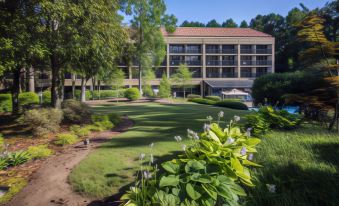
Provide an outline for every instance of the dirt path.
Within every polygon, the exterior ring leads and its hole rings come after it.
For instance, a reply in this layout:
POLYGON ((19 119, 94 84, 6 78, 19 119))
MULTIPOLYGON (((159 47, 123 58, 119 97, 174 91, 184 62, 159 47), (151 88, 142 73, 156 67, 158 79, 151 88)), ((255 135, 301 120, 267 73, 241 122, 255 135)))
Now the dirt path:
POLYGON ((10 202, 5 205, 10 206, 53 206, 57 205, 70 206, 82 206, 87 205, 93 200, 81 196, 73 192, 71 186, 68 182, 68 177, 72 169, 92 151, 103 143, 107 141, 114 136, 126 130, 133 125, 133 122, 127 118, 124 118, 124 121, 113 131, 97 133, 93 134, 88 147, 84 146, 82 142, 65 149, 62 154, 57 155, 48 159, 41 168, 33 174, 27 186, 14 197, 10 202))

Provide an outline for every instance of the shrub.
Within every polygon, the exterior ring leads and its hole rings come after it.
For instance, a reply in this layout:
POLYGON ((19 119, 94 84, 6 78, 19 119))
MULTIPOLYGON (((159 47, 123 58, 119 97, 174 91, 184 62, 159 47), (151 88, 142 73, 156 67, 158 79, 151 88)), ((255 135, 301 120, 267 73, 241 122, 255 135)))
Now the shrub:
POLYGON ((57 109, 32 109, 34 110, 29 110, 24 113, 23 118, 23 123, 27 125, 31 128, 34 135, 41 136, 45 135, 51 132, 57 132, 59 129, 61 121, 62 121, 63 115, 62 111, 57 109))
POLYGON ((162 78, 161 82, 160 80, 159 90, 159 94, 158 92, 159 97, 163 98, 167 98, 170 97, 171 93, 171 85, 169 79, 165 76, 167 75, 163 75, 162 78))
MULTIPOLYGON (((160 175, 157 172, 157 166, 149 168, 145 171, 140 171, 140 178, 130 190, 121 198, 126 204, 133 205, 143 205, 143 201, 151 205, 165 202, 169 205, 238 205, 243 202, 242 197, 246 196, 246 191, 243 186, 253 187, 253 178, 250 171, 251 168, 261 166, 253 162, 253 153, 257 153, 256 146, 261 142, 258 138, 253 138, 244 133, 231 121, 227 128, 222 128, 217 124, 213 123, 200 135, 188 129, 188 136, 193 143, 187 147, 183 147, 185 152, 177 156, 177 158, 161 164, 163 170, 160 175), (155 173, 151 175, 150 172, 155 173)), ((148 165, 152 166, 152 155, 150 154, 148 165)), ((181 137, 176 137, 176 141, 181 141, 181 137)), ((146 156, 144 155, 139 157, 142 161, 146 156)), ((141 170, 145 162, 141 161, 141 170)))
POLYGON ((81 137, 89 136, 90 132, 90 129, 86 127, 82 127, 78 125, 73 125, 70 128, 70 132, 71 130, 72 134, 78 135, 76 136, 81 137))
POLYGON ((133 101, 138 100, 140 97, 140 93, 138 89, 136 88, 129 88, 125 90, 125 97, 130 100, 133 101))
POLYGON ((9 166, 8 163, 7 159, 3 157, 0 157, 0 171, 3 170, 4 170, 9 166))
POLYGON ((206 96, 205 99, 206 99, 214 101, 221 101, 221 98, 218 96, 206 96))
POLYGON ((296 127, 301 123, 301 119, 299 115, 289 114, 287 111, 283 110, 275 110, 273 107, 269 106, 264 106, 259 109, 258 113, 263 116, 264 119, 269 123, 270 127, 270 128, 283 129, 292 129, 296 127))
POLYGON ((215 105, 220 107, 224 107, 233 109, 244 110, 248 110, 248 107, 243 103, 238 101, 234 101, 224 100, 222 101, 216 102, 216 104, 215 105))
MULTIPOLYGON (((124 91, 126 90, 122 89, 120 90, 101 90, 100 93, 100 99, 114 98, 119 97, 123 97, 124 95, 124 91)), ((93 92, 93 99, 99 99, 99 93, 97 90, 93 92)))
POLYGON ((154 93, 152 88, 151 85, 143 85, 143 92, 144 96, 149 97, 154 97, 154 93))
POLYGON ((253 113, 245 116, 245 118, 246 122, 244 126, 245 126, 245 129, 251 128, 250 132, 254 135, 254 136, 259 137, 263 135, 269 131, 270 127, 270 125, 266 120, 260 113, 256 112, 253 113))
POLYGON ((37 94, 33 92, 22 92, 24 93, 20 93, 18 98, 20 106, 29 106, 35 104, 39 104, 39 98, 37 94))
POLYGON ((78 140, 77 136, 73 134, 65 133, 61 134, 58 134, 56 140, 53 142, 57 145, 62 146, 76 143, 78 140))
POLYGON ((193 98, 195 99, 191 99, 188 101, 200 104, 213 105, 215 104, 215 101, 210 100, 201 98, 193 98))
POLYGON ((27 151, 31 159, 38 159, 47 157, 53 154, 53 151, 50 149, 49 149, 47 145, 39 145, 37 146, 29 146, 27 151))
POLYGON ((0 112, 11 112, 12 110, 12 98, 11 94, 0 94, 0 112))
POLYGON ((47 90, 43 92, 42 96, 42 100, 44 105, 50 105, 51 103, 51 91, 47 90))
POLYGON ((187 95, 187 97, 189 100, 199 98, 203 98, 199 95, 194 94, 191 94, 187 95))
MULTIPOLYGON (((86 90, 85 93, 85 98, 86 100, 90 100, 92 97, 91 92, 88 90, 86 90)), ((81 90, 75 90, 75 98, 78 100, 82 99, 81 98, 81 90)))
POLYGON ((5 142, 3 135, 0 133, 0 154, 1 152, 4 148, 5 142))
POLYGON ((62 110, 64 114, 64 120, 67 122, 72 123, 83 124, 90 123, 90 120, 91 114, 89 106, 76 100, 69 99, 71 100, 65 100, 62 104, 62 110))
POLYGON ((121 121, 121 117, 117 114, 115 113, 112 113, 108 114, 109 121, 113 123, 114 125, 118 125, 121 121))
POLYGON ((25 151, 21 151, 17 152, 9 153, 5 159, 7 160, 8 166, 17 166, 24 163, 28 161, 30 157, 29 153, 25 151))
POLYGON ((114 125, 110 120, 109 116, 107 115, 92 115, 91 119, 94 124, 94 126, 97 126, 98 128, 98 130, 108 130, 113 128, 114 126, 114 125))

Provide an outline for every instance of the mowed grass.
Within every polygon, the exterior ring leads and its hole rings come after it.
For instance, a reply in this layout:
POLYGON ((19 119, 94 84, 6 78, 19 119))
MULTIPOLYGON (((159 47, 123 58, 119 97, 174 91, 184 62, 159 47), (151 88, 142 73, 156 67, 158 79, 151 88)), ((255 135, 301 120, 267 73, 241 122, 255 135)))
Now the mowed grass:
POLYGON ((312 125, 304 125, 303 128, 293 131, 286 132, 276 131, 267 135, 259 146, 258 153, 255 161, 263 165, 263 168, 256 169, 255 175, 259 181, 256 187, 251 190, 250 201, 248 205, 261 206, 265 205, 274 206, 292 206, 297 205, 304 206, 331 206, 339 205, 339 135, 327 132, 325 129, 312 125), (272 193, 268 192, 266 183, 276 185, 276 192, 272 193))
POLYGON ((203 129, 203 124, 207 122, 206 116, 210 115, 217 119, 217 113, 222 110, 226 113, 224 119, 228 121, 235 115, 241 116, 248 113, 247 111, 236 110, 214 107, 206 105, 190 104, 164 105, 154 103, 134 104, 123 104, 100 106, 92 108, 97 113, 117 113, 123 115, 128 115, 135 123, 134 127, 123 133, 115 137, 110 141, 91 154, 74 169, 70 176, 70 181, 76 191, 88 196, 99 198, 106 197, 119 192, 119 189, 125 190, 134 180, 133 176, 137 170, 139 165, 138 156, 142 153, 149 153, 149 144, 154 143, 153 153, 157 162, 161 162, 173 158, 175 154, 181 150, 182 143, 178 143, 174 140, 174 136, 179 135, 185 138, 188 127, 200 133, 203 129))

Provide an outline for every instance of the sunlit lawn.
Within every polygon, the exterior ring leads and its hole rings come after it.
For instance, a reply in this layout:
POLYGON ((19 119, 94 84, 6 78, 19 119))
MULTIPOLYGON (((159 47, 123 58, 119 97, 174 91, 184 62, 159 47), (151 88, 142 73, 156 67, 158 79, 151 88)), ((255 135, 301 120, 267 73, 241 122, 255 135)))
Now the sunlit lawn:
POLYGON ((115 112, 124 115, 128 115, 135 123, 134 127, 125 133, 115 137, 92 154, 77 167, 72 172, 70 179, 74 187, 78 192, 95 197, 105 197, 117 193, 120 188, 129 184, 133 181, 132 177, 136 170, 138 165, 138 157, 140 153, 148 153, 150 144, 155 143, 153 152, 156 158, 159 162, 173 157, 173 152, 181 150, 181 144, 176 142, 173 137, 177 135, 185 136, 188 128, 198 131, 202 131, 203 125, 206 121, 206 116, 210 115, 216 117, 218 112, 222 109, 225 113, 225 119, 231 119, 235 114, 240 116, 248 112, 244 111, 219 108, 205 105, 191 104, 165 105, 146 103, 148 104, 120 104, 113 106, 99 106, 94 108, 95 112, 102 113, 110 113, 115 112))
MULTIPOLYGON (((114 106, 104 106, 93 108, 97 112, 105 113, 116 112, 128 116, 135 121, 135 126, 127 132, 115 137, 108 143, 93 153, 77 167, 73 171, 70 178, 75 190, 83 194, 98 198, 105 197, 115 194, 133 182, 133 176, 138 166, 138 157, 140 153, 148 153, 150 143, 155 143, 154 154, 160 162, 173 157, 173 153, 181 151, 181 144, 174 141, 174 135, 185 136, 187 127, 201 132, 206 116, 211 115, 215 117, 221 108, 195 104, 170 105, 150 104, 119 104, 114 106)), ((322 205, 339 205, 339 134, 328 133, 325 129, 312 125, 306 124, 300 129, 293 131, 274 131, 265 136, 258 149, 259 154, 255 155, 255 161, 263 165, 263 168, 256 169, 255 175, 259 181, 256 187, 248 190, 249 194, 247 205, 267 206, 322 205), (269 193, 265 184, 276 184, 276 193, 269 193)), ((245 115, 246 111, 224 109, 227 121, 235 115, 245 115)))

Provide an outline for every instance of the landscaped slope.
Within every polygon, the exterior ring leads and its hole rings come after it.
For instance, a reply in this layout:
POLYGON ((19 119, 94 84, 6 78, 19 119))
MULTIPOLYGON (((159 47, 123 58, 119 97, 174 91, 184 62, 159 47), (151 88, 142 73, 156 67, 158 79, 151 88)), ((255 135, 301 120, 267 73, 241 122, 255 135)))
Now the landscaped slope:
POLYGON ((137 170, 139 153, 149 153, 149 144, 154 143, 153 153, 155 157, 156 161, 162 162, 168 159, 172 158, 173 152, 181 151, 181 145, 174 140, 174 136, 179 135, 185 137, 188 128, 201 132, 203 123, 207 122, 206 117, 210 115, 217 119, 217 113, 222 109, 225 113, 225 120, 230 120, 235 115, 242 115, 248 113, 245 111, 233 110, 203 105, 189 104, 171 105, 149 104, 120 104, 116 106, 110 106, 94 107, 95 111, 99 113, 114 112, 127 115, 135 122, 135 126, 128 131, 112 139, 111 142, 106 144, 92 154, 77 167, 73 171, 70 178, 71 182, 76 190, 87 195, 98 197, 109 196, 119 191, 118 189, 133 182, 133 175, 137 170))

